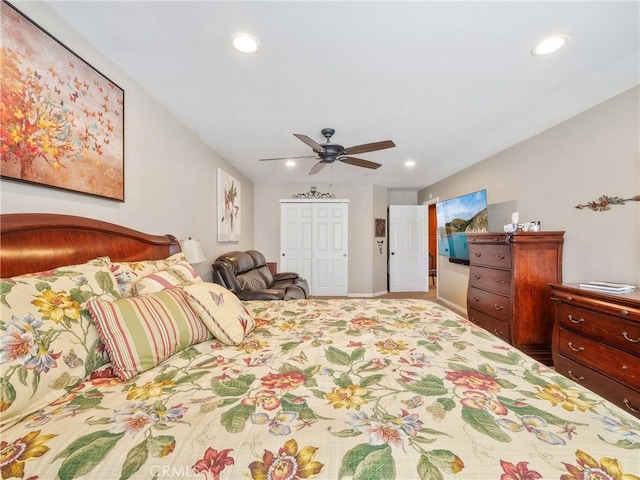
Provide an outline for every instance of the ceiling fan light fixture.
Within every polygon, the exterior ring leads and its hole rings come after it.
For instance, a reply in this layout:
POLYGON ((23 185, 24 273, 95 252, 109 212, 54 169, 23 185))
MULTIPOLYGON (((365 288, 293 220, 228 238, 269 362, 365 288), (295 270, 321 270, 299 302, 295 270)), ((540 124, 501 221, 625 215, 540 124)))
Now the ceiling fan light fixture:
POLYGON ((408 160, 403 164, 407 167, 414 167, 416 164, 417 163, 413 160, 408 160))
POLYGON ((531 54, 535 56, 541 56, 549 54, 554 52, 561 48, 566 44, 570 37, 566 35, 553 35, 543 39, 535 45, 533 49, 531 50, 531 54))
MULTIPOLYGON (((381 164, 360 158, 351 155, 376 151, 385 149, 395 147, 395 143, 390 140, 381 141, 357 145, 346 148, 339 144, 330 142, 335 130, 330 128, 324 128, 321 132, 325 138, 325 143, 320 144, 306 135, 293 133, 293 135, 312 149, 314 153, 314 156, 296 157, 293 158, 314 158, 318 161, 309 172, 310 176, 316 174, 328 164, 331 165, 337 161, 354 166, 372 169, 376 169, 382 166, 381 164)), ((282 160, 288 160, 287 165, 292 158, 281 157, 275 158, 263 158, 259 161, 282 160)))
POLYGON ((257 38, 252 35, 245 33, 237 33, 233 35, 231 39, 233 48, 237 51, 244 54, 252 54, 256 52, 260 47, 260 43, 257 38))

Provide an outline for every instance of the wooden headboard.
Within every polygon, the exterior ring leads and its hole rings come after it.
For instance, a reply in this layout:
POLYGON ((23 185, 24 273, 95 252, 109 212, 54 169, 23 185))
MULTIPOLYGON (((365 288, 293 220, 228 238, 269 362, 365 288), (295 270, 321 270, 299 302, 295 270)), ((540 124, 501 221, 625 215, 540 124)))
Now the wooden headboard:
POLYGON ((0 214, 0 277, 7 277, 47 270, 62 266, 83 263, 99 256, 108 256, 115 261, 128 261, 165 258, 182 250, 178 241, 173 235, 150 235, 125 227, 93 219, 68 215, 32 213, 0 214))

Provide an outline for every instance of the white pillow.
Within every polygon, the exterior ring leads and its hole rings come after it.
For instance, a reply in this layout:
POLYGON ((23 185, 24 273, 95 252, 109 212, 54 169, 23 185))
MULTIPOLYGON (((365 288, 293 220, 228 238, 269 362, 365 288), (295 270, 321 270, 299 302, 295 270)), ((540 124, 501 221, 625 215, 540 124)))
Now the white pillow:
POLYGON ((198 282, 184 287, 184 293, 192 309, 199 315, 201 320, 213 335, 220 341, 228 345, 236 345, 242 342, 245 336, 255 328, 254 320, 245 306, 232 292, 217 284, 206 282, 198 282))

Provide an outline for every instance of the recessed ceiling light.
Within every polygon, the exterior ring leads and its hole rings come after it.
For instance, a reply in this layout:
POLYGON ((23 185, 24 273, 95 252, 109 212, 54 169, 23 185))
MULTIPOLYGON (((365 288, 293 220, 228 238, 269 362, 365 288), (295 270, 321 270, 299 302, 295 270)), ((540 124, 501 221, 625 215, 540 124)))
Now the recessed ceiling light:
POLYGON ((294 167, 296 164, 296 162, 292 160, 288 160, 285 165, 288 167, 294 167))
POLYGON ((249 34, 243 33, 237 33, 232 36, 232 44, 234 49, 242 53, 249 54, 255 53, 259 48, 260 44, 258 40, 253 36, 249 34))
POLYGON ((566 44, 570 37, 566 35, 554 35, 545 38, 537 43, 531 51, 531 55, 537 56, 546 55, 556 51, 562 47, 566 44))
POLYGON ((409 160, 404 163, 404 165, 407 167, 411 167, 415 166, 416 162, 413 160, 409 160))

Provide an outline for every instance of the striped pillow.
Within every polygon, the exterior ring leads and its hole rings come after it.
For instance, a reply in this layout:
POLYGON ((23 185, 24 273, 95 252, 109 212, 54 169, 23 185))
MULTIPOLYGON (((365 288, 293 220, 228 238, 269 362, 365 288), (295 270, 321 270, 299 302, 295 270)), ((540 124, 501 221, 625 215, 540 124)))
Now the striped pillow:
POLYGON ((111 270, 116 278, 122 296, 127 297, 134 295, 133 286, 135 282, 153 273, 167 268, 181 261, 186 261, 186 255, 182 252, 178 252, 165 259, 157 260, 147 260, 127 262, 111 262, 111 270))
POLYGON ((173 287, 182 286, 203 281, 199 275, 187 261, 181 261, 163 270, 161 270, 153 273, 141 279, 133 284, 132 288, 134 295, 154 293, 173 287))
POLYGON ((87 307, 97 327, 100 336, 111 358, 116 375, 123 380, 129 380, 137 374, 152 368, 188 346, 205 341, 211 337, 210 333, 198 316, 190 307, 180 287, 152 294, 125 298, 115 301, 92 300, 87 303, 87 307))

